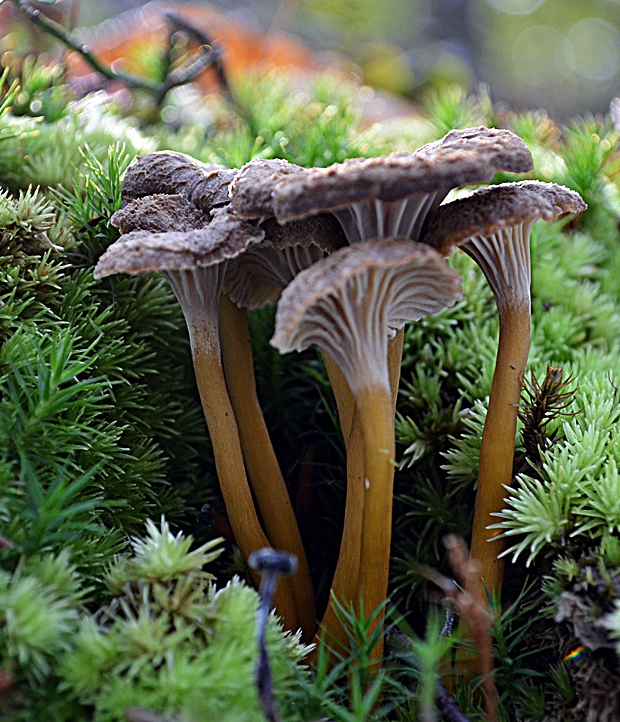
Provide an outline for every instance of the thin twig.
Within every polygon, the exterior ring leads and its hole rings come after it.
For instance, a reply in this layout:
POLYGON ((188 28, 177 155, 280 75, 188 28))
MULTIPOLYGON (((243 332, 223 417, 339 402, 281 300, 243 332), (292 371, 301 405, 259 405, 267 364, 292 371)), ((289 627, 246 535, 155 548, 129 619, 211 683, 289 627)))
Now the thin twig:
POLYGON ((160 85, 149 81, 120 71, 116 71, 99 61, 87 45, 70 36, 60 24, 49 18, 38 10, 28 5, 22 0, 12 0, 18 9, 36 26, 48 33, 82 56, 87 63, 95 70, 110 80, 119 81, 133 88, 146 90, 152 93, 158 93, 160 85))
MULTIPOLYGON (((192 81, 204 70, 210 66, 214 66, 222 83, 223 71, 220 60, 221 48, 203 44, 197 53, 191 57, 180 67, 169 73, 163 82, 157 83, 117 70, 101 62, 93 53, 89 46, 72 37, 62 26, 22 0, 12 0, 18 9, 35 25, 61 42, 66 46, 77 53, 96 71, 111 81, 118 81, 131 88, 143 90, 154 95, 158 107, 168 92, 174 88, 192 81)), ((224 78, 223 86, 228 91, 227 83, 224 78)))
POLYGON ((212 47, 217 53, 213 61, 213 67, 215 71, 224 96, 235 110, 240 114, 240 109, 236 100, 231 90, 221 57, 221 47, 217 40, 213 41, 207 33, 191 24, 187 19, 173 11, 167 11, 163 13, 171 27, 171 36, 176 32, 182 32, 199 44, 212 47))
POLYGON ((166 78, 155 95, 157 103, 157 105, 161 104, 166 94, 175 87, 189 83, 207 68, 214 65, 221 52, 219 49, 207 46, 200 46, 199 53, 190 57, 185 63, 168 74, 166 78))

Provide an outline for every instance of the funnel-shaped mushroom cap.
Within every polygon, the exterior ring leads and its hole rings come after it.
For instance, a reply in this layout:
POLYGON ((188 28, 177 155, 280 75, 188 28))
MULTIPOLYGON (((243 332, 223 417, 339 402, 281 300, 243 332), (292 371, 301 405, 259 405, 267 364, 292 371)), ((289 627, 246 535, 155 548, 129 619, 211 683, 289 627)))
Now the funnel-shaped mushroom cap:
POLYGON ((352 159, 326 168, 315 168, 284 177, 274 190, 273 208, 278 221, 288 221, 324 211, 331 211, 354 204, 374 200, 394 202, 418 193, 430 193, 442 190, 446 192, 462 185, 489 181, 496 171, 526 172, 532 169, 531 154, 522 141, 510 131, 478 127, 465 130, 453 130, 439 141, 422 147, 413 153, 395 153, 386 157, 352 159))
POLYGON ((555 221, 560 215, 579 213, 588 208, 578 193, 556 184, 533 181, 524 181, 497 185, 478 190, 471 195, 441 206, 424 230, 422 241, 438 249, 443 255, 448 255, 454 246, 458 246, 474 236, 489 236, 504 228, 521 224, 539 218, 549 221, 555 221))
POLYGON ((494 293, 499 311, 509 306, 530 307, 531 272, 529 236, 533 223, 540 218, 551 221, 566 213, 578 213, 586 209, 586 205, 577 193, 559 185, 532 181, 498 185, 476 191, 470 196, 441 206, 428 225, 422 240, 440 250, 443 255, 448 255, 457 244, 479 264, 494 293))
POLYGON ((237 172, 216 164, 204 164, 184 154, 171 151, 161 151, 137 158, 127 169, 122 192, 123 206, 136 199, 155 194, 181 194, 203 212, 208 213, 211 209, 229 203, 229 186, 237 172))
POLYGON ((274 215, 273 204, 273 196, 276 186, 289 175, 303 173, 305 169, 300 166, 278 159, 268 160, 254 159, 241 168, 230 187, 230 196, 233 208, 241 218, 256 218, 274 215))
POLYGON ((171 195, 157 194, 134 200, 115 212, 111 219, 111 224, 119 228, 123 235, 135 231, 165 232, 170 231, 187 231, 203 227, 209 224, 212 217, 199 210, 183 196, 179 194, 171 195))
POLYGON ((304 350, 315 343, 340 366, 353 392, 376 385, 390 389, 387 368, 387 343, 390 330, 402 327, 406 321, 419 319, 425 315, 435 315, 461 298, 459 276, 434 249, 404 238, 383 238, 364 242, 340 249, 299 274, 284 291, 278 305, 275 334, 271 342, 281 353, 304 350))
POLYGON ((215 265, 241 254, 250 246, 261 241, 264 237, 264 232, 255 226, 238 218, 229 208, 216 213, 212 221, 207 227, 185 232, 175 231, 160 233, 151 233, 144 231, 135 231, 127 234, 111 245, 101 257, 95 268, 94 274, 97 279, 118 273, 138 274, 151 271, 176 270, 184 270, 215 265))
POLYGON ((311 218, 282 225, 278 224, 273 218, 269 218, 259 226, 265 231, 265 241, 251 248, 229 264, 224 285, 224 292, 237 306, 252 310, 266 306, 275 306, 282 291, 299 272, 346 244, 346 238, 336 218, 330 214, 321 214, 311 218))

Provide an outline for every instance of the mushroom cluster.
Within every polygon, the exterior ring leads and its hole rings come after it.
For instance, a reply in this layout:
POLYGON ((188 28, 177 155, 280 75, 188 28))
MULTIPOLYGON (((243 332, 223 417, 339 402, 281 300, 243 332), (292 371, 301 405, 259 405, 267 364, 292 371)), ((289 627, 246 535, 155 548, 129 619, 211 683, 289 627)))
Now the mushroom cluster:
MULTIPOLYGON (((511 484, 517 409, 529 346, 530 283, 529 232, 536 218, 551 219, 586 208, 578 194, 553 184, 526 182, 491 186, 457 201, 442 203, 450 191, 463 185, 488 183, 496 172, 524 173, 532 169, 531 153, 511 131, 480 127, 449 132, 445 137, 414 152, 347 161, 322 169, 301 167, 281 160, 253 160, 238 171, 201 163, 183 154, 164 151, 137 159, 125 173, 122 208, 111 219, 123 234, 100 258, 94 276, 161 271, 174 290, 187 322, 197 383, 212 443, 218 476, 235 540, 245 559, 266 545, 282 549, 298 557, 298 573, 281 581, 274 603, 288 630, 301 628, 305 641, 320 632, 332 646, 349 642, 336 614, 336 602, 363 606, 367 614, 380 607, 387 597, 395 450, 394 420, 405 324, 441 312, 461 299, 461 279, 445 259, 458 245, 480 265, 496 297, 500 321, 500 344, 482 446, 472 552, 483 564, 482 580, 490 587, 501 584, 500 544, 489 545, 492 514, 502 509, 505 488, 511 484), (313 585, 298 524, 257 398, 246 311, 277 304, 276 327, 272 343, 282 354, 316 344, 323 354, 336 399, 347 455, 347 490, 344 526, 330 602, 321 620, 317 620, 313 585)), ((376 660, 384 654, 382 641, 372 652, 376 660)))

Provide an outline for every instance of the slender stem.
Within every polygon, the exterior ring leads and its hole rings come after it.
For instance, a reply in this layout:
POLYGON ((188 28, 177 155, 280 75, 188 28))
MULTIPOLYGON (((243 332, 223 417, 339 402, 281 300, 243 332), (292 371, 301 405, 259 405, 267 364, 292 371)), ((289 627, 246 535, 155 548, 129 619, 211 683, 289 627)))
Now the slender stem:
POLYGON ((363 486, 363 445, 358 416, 355 411, 355 399, 340 368, 324 350, 322 355, 337 405, 341 429, 347 451, 347 481, 345 513, 339 555, 335 573, 332 582, 330 598, 314 642, 318 645, 319 637, 324 637, 328 645, 340 652, 348 648, 349 640, 346 631, 339 621, 334 602, 334 597, 343 605, 357 604, 359 596, 359 566, 361 551, 361 536, 364 499, 363 486))
POLYGON ((339 556, 331 588, 331 594, 327 609, 321 623, 321 628, 314 641, 318 643, 318 635, 325 637, 326 643, 340 653, 349 646, 349 638, 337 615, 333 597, 346 607, 351 603, 356 607, 359 600, 359 575, 364 504, 364 451, 362 431, 358 413, 354 412, 351 430, 347 446, 347 484, 345 514, 339 556))
POLYGON ((342 434, 345 444, 348 444, 348 440, 350 436, 351 432, 355 406, 355 399, 343 374, 340 368, 326 352, 322 350, 322 356, 334 396, 336 401, 342 434))
POLYGON ((530 345, 530 304, 509 305, 505 303, 499 310, 500 337, 496 364, 487 414, 482 438, 478 486, 470 556, 482 563, 482 578, 490 591, 495 592, 500 588, 503 576, 503 559, 496 558, 503 550, 504 544, 497 540, 490 543, 498 534, 498 530, 487 530, 488 526, 497 523, 497 518, 491 515, 504 510, 505 504, 506 488, 512 485, 514 450, 518 408, 530 345))
MULTIPOLYGON (((391 540, 395 444, 394 417, 391 392, 389 388, 376 386, 363 389, 359 394, 358 405, 365 449, 365 492, 360 569, 360 592, 366 614, 370 614, 385 601, 387 594, 391 540)), ((371 659, 380 660, 383 656, 383 633, 371 653, 371 659)), ((382 612, 373 626, 382 625, 384 613, 382 612)))
POLYGON ((265 575, 262 579, 259 590, 259 604, 256 617, 257 643, 259 654, 255 674, 261 707, 265 716, 269 722, 279 722, 274 692, 273 677, 266 644, 266 639, 268 616, 278 584, 278 575, 265 575))
POLYGON ((311 640, 316 627, 316 616, 313 587, 306 556, 298 526, 288 492, 269 435, 257 397, 251 343, 247 320, 247 311, 239 308, 223 295, 220 300, 220 336, 223 365, 229 394, 239 432, 240 443, 249 477, 271 546, 294 553, 298 561, 298 571, 290 580, 298 620, 302 628, 305 642, 311 640))
MULTIPOLYGON (((220 485, 232 529, 243 558, 247 560, 252 552, 270 545, 259 523, 246 475, 236 422, 228 394, 220 359, 218 331, 216 322, 205 319, 202 323, 188 323, 190 335, 195 373, 203 409, 209 430, 220 485)), ((296 630, 298 626, 296 611, 292 598, 292 591, 287 578, 278 588, 275 598, 275 609, 283 619, 285 627, 290 630, 296 630)), ((260 575, 254 574, 255 583, 260 583, 260 575)))
MULTIPOLYGON (((330 592, 341 603, 345 605, 352 604, 356 606, 359 600, 359 575, 364 507, 364 442, 361 425, 354 398, 340 369, 327 354, 323 353, 324 360, 337 403, 342 431, 346 441, 347 455, 347 492, 342 538, 339 557, 330 592)), ((348 644, 348 637, 337 616, 334 603, 331 598, 321 624, 321 634, 331 646, 345 648, 348 644)), ((388 365, 393 407, 395 407, 400 375, 404 334, 403 328, 388 342, 388 365)), ((318 643, 318 636, 314 641, 318 643)))

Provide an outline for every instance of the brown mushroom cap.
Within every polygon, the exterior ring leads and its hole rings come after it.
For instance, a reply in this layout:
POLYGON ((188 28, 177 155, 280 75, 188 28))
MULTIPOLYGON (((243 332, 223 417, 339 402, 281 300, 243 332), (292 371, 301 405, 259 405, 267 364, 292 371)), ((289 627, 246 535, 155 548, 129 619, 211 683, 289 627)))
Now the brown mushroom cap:
POLYGON ((224 285, 224 292, 238 307, 252 310, 276 304, 282 291, 298 273, 346 244, 346 238, 336 218, 330 214, 321 214, 305 220, 282 225, 270 217, 259 225, 265 232, 264 242, 254 246, 229 264, 224 285))
POLYGON ((276 159, 269 160, 261 159, 254 159, 240 169, 230 187, 230 197, 233 208, 241 218, 256 218, 274 215, 273 204, 273 195, 276 187, 286 176, 302 173, 306 170, 302 167, 284 160, 276 159))
POLYGON ((315 245, 328 254, 347 244, 346 238, 340 224, 331 213, 320 214, 300 221, 295 221, 288 223, 279 223, 272 217, 268 218, 259 225, 265 232, 265 240, 270 242, 276 249, 284 249, 288 247, 315 245))
MULTIPOLYGON (((422 147, 413 153, 395 153, 386 157, 352 159, 326 168, 315 168, 289 173, 284 177, 272 179, 269 187, 272 198, 269 205, 279 222, 289 221, 322 212, 343 208, 352 204, 375 200, 394 202, 415 194, 449 190, 463 185, 490 181, 496 171, 526 172, 532 169, 531 154, 523 142, 511 131, 481 127, 452 131, 440 140, 422 147)), ((234 183, 230 190, 234 204, 235 190, 234 183)))
POLYGON ((207 226, 211 220, 211 216, 200 211, 181 194, 170 195, 157 194, 134 200, 115 212, 111 219, 111 224, 119 228, 123 235, 135 231, 163 232, 172 231, 187 231, 207 226))
POLYGON ((419 320, 424 315, 435 315, 461 298, 459 276, 434 249, 402 237, 375 239, 342 248, 299 274, 284 291, 278 305, 275 334, 271 342, 281 353, 304 350, 315 343, 339 365, 354 393, 364 386, 378 384, 390 390, 387 369, 387 341, 390 330, 402 327, 407 320, 419 320))
POLYGON ((250 246, 263 240, 264 232, 255 226, 238 218, 231 209, 225 209, 216 213, 211 223, 206 227, 184 232, 176 231, 161 233, 151 233, 144 231, 134 231, 122 237, 110 246, 97 263, 94 274, 97 279, 118 273, 138 274, 150 271, 175 270, 184 270, 215 265, 241 254, 250 246))
POLYGON ((522 182, 502 184, 478 190, 471 195, 440 206, 425 228, 421 240, 437 249, 444 255, 449 255, 453 247, 464 243, 473 236, 490 236, 502 229, 540 218, 549 221, 555 221, 559 216, 569 213, 580 213, 588 207, 577 193, 557 184, 534 181, 522 181, 522 182))
POLYGON ((229 186, 237 172, 216 164, 204 164, 182 153, 170 151, 160 151, 136 159, 126 171, 122 193, 123 206, 139 198, 156 194, 181 194, 201 211, 208 213, 214 208, 229 203, 229 186))

